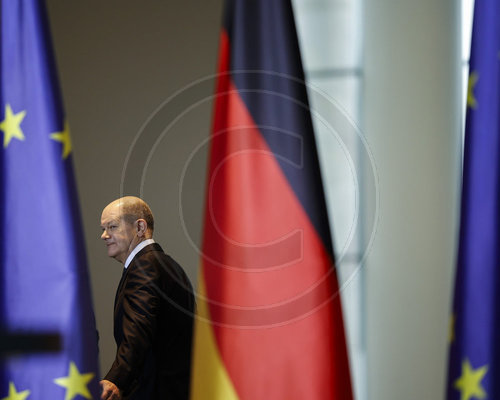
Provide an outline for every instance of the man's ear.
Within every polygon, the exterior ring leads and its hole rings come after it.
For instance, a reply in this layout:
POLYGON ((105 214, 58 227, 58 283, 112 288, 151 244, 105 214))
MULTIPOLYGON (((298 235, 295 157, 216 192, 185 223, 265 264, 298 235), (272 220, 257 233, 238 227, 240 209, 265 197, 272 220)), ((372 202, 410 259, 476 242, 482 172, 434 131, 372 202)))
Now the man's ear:
POLYGON ((137 228, 138 236, 142 237, 143 236, 146 234, 147 228, 147 222, 143 219, 138 219, 137 222, 137 228))

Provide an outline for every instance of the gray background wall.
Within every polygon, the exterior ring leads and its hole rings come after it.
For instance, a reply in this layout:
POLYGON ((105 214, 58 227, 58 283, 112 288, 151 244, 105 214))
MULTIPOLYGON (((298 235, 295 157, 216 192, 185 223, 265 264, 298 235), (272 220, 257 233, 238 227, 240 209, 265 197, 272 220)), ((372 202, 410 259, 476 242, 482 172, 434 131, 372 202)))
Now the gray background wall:
MULTIPOLYGON (((112 311, 115 289, 121 273, 121 265, 107 258, 100 236, 99 220, 102 207, 123 193, 142 195, 151 205, 157 220, 156 238, 186 269, 192 280, 196 281, 199 257, 194 243, 199 242, 205 177, 206 149, 203 144, 210 131, 212 82, 209 76, 215 72, 222 1, 150 0, 63 1, 48 0, 53 37, 66 109, 72 131, 73 153, 81 203, 97 321, 101 336, 101 364, 103 374, 110 367, 115 349, 112 334, 112 311)), ((442 396, 445 373, 447 325, 455 246, 460 141, 459 106, 458 5, 451 0, 443 1, 384 0, 365 3, 365 130, 378 169, 380 198, 380 218, 377 233, 366 267, 366 326, 368 399, 436 399, 442 396)))
POLYGON ((444 399, 450 297, 454 267, 460 168, 460 107, 461 91, 460 76, 459 17, 460 3, 452 0, 440 1, 380 0, 376 2, 366 2, 365 19, 365 130, 371 144, 379 175, 380 217, 376 238, 366 267, 367 353, 368 387, 371 399, 444 399))
POLYGON ((121 275, 122 265, 107 257, 100 235, 100 218, 103 207, 122 193, 140 195, 150 204, 157 220, 155 238, 187 271, 192 281, 196 281, 199 257, 189 238, 199 243, 203 207, 206 148, 196 149, 209 135, 211 119, 211 97, 214 88, 212 79, 197 84, 193 83, 214 73, 216 68, 222 1, 193 2, 184 0, 168 1, 66 1, 48 0, 48 7, 61 84, 73 142, 73 156, 83 218, 97 324, 100 332, 101 372, 106 373, 114 358, 115 346, 112 336, 113 305, 116 287, 121 275), (178 211, 182 194, 183 215, 178 211), (130 162, 125 162, 130 151, 130 162), (160 107, 170 97, 169 103, 160 107))

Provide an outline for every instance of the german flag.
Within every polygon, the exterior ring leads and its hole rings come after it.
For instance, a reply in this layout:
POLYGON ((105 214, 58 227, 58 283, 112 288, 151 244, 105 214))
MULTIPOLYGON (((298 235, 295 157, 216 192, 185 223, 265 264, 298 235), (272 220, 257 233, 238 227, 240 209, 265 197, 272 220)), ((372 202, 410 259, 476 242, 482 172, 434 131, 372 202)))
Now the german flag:
POLYGON ((191 398, 197 400, 223 399, 232 400, 352 399, 350 376, 333 250, 312 124, 291 3, 286 0, 227 0, 221 39, 213 125, 211 135, 197 315, 195 329, 191 398))

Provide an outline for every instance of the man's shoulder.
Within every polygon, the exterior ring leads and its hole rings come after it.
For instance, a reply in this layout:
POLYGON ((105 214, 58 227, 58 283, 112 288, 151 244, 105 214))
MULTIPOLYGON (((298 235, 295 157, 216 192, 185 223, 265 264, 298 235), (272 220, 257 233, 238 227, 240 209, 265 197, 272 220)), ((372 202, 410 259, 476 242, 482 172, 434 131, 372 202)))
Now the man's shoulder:
POLYGON ((168 254, 164 252, 160 245, 154 243, 147 246, 138 253, 131 264, 133 274, 143 273, 151 279, 158 280, 158 284, 167 288, 173 289, 175 287, 181 288, 183 292, 186 291, 193 293, 193 289, 192 284, 186 272, 176 260, 168 254))
POLYGON ((155 266, 160 267, 164 267, 161 269, 172 269, 184 272, 183 268, 180 265, 174 258, 165 252, 159 244, 155 242, 144 247, 134 258, 132 263, 137 265, 141 265, 145 263, 155 266))

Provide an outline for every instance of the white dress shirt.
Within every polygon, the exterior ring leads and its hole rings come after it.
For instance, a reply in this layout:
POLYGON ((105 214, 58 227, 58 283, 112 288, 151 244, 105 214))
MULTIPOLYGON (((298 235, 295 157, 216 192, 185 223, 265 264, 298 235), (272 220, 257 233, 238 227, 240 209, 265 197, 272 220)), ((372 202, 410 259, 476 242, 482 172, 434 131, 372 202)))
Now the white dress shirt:
POLYGON ((152 239, 148 239, 139 243, 133 250, 129 255, 125 262, 124 267, 125 269, 128 268, 128 267, 130 263, 137 253, 145 247, 150 244, 154 243, 156 242, 152 239))

